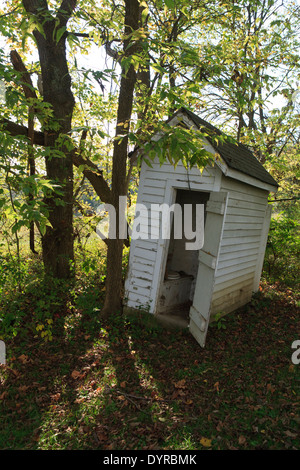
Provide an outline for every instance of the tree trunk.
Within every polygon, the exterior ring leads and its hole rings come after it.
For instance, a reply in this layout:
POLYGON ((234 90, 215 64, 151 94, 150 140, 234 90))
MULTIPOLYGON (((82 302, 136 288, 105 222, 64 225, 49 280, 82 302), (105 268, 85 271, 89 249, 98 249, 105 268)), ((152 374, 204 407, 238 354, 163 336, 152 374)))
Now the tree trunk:
POLYGON ((66 34, 57 39, 57 31, 65 26, 76 4, 76 0, 63 0, 56 17, 51 16, 46 0, 23 0, 23 4, 28 14, 33 14, 43 27, 43 35, 38 30, 34 30, 34 35, 37 43, 41 68, 43 95, 44 101, 50 104, 53 114, 50 121, 44 125, 45 145, 50 148, 50 153, 46 158, 46 165, 47 177, 59 186, 62 194, 51 194, 45 201, 49 209, 49 219, 51 227, 47 226, 46 232, 42 238, 43 259, 46 274, 50 274, 58 278, 69 278, 71 273, 71 265, 74 259, 73 242, 73 175, 72 154, 64 142, 71 129, 72 115, 75 101, 71 89, 71 80, 68 69, 65 44, 66 34))
MULTIPOLYGON (((114 144, 113 157, 112 180, 111 192, 112 196, 112 203, 116 212, 116 239, 110 239, 108 243, 107 262, 106 292, 104 306, 101 314, 105 316, 115 312, 121 309, 122 264, 122 258, 124 239, 120 238, 122 227, 119 227, 119 216, 124 217, 125 212, 120 214, 123 209, 119 207, 119 196, 127 196, 127 167, 128 145, 128 135, 132 111, 134 92, 136 80, 136 74, 132 65, 127 71, 123 67, 118 104, 118 109, 116 133, 114 144)), ((135 53, 138 48, 138 44, 130 38, 130 34, 138 29, 139 25, 139 0, 125 0, 125 26, 124 57, 128 57, 135 53)))

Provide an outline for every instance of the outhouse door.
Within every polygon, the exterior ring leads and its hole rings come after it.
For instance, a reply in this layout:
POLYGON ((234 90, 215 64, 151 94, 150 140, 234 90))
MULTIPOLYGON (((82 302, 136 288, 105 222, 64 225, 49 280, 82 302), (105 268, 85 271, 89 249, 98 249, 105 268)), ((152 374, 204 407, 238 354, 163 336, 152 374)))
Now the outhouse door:
POLYGON ((211 192, 206 208, 206 219, 204 237, 204 243, 203 247, 199 252, 199 262, 193 303, 190 309, 190 319, 189 330, 201 347, 205 346, 206 337, 210 318, 211 305, 214 288, 215 276, 217 267, 220 248, 227 205, 228 193, 224 192, 211 192))

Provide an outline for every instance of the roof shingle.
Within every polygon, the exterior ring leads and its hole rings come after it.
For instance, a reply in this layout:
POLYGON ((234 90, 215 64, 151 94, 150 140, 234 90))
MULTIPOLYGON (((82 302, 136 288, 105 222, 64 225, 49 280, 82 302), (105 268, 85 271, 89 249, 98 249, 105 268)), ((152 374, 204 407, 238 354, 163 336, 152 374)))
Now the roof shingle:
POLYGON ((278 183, 274 179, 246 146, 240 143, 234 143, 227 141, 221 142, 217 144, 208 136, 213 134, 226 137, 226 135, 216 128, 186 108, 181 108, 176 114, 181 113, 185 113, 194 123, 200 130, 208 131, 207 139, 219 154, 228 166, 228 167, 241 172, 271 185, 278 187, 278 183))

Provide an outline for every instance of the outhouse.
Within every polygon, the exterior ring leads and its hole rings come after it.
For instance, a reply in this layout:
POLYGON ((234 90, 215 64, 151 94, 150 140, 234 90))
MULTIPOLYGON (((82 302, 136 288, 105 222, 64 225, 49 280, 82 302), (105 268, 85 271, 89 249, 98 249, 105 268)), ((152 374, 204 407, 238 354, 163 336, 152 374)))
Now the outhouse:
POLYGON ((188 170, 181 162, 175 167, 166 161, 162 164, 155 158, 150 165, 142 159, 137 204, 153 211, 149 214, 137 214, 140 236, 131 241, 128 269, 125 285, 124 306, 126 310, 146 311, 160 319, 187 326, 198 343, 204 348, 209 323, 218 314, 222 315, 233 311, 249 302, 259 286, 271 215, 271 207, 268 203, 268 193, 277 191, 278 184, 246 146, 225 140, 216 144, 209 136, 214 133, 222 135, 219 130, 187 109, 182 108, 169 120, 169 125, 208 130, 207 136, 199 143, 216 157, 213 165, 206 166, 202 174, 196 166, 188 170), (203 218, 204 242, 200 248, 187 249, 187 239, 183 233, 181 237, 174 236, 174 213, 168 237, 152 236, 162 222, 162 207, 179 207, 186 205, 193 208, 198 206, 204 209, 197 215, 203 218))

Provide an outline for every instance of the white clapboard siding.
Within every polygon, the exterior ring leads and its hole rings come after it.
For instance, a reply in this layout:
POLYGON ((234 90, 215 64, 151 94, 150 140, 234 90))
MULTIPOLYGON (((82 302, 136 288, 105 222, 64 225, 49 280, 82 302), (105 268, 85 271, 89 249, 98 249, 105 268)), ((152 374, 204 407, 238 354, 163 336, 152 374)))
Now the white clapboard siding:
POLYGON ((227 212, 226 217, 226 222, 227 224, 231 223, 240 224, 240 228, 244 229, 246 227, 242 226, 246 223, 247 224, 249 223, 254 224, 252 223, 259 224, 260 227, 264 217, 264 212, 261 212, 261 216, 255 214, 254 210, 251 214, 243 215, 231 214, 227 212))
POLYGON ((214 296, 213 294, 212 303, 213 305, 221 309, 225 303, 229 300, 235 303, 241 295, 245 294, 252 295, 252 290, 253 282, 248 280, 247 282, 236 284, 233 290, 231 286, 218 291, 214 296))
POLYGON ((234 251, 236 252, 222 252, 219 257, 219 261, 218 265, 219 267, 221 263, 225 261, 226 262, 230 261, 235 258, 243 258, 246 256, 250 256, 254 255, 257 256, 258 252, 258 248, 259 247, 255 246, 251 248, 245 247, 248 249, 238 250, 234 251))
POLYGON ((131 276, 134 278, 150 281, 150 283, 152 282, 153 274, 145 271, 140 271, 136 269, 133 268, 131 272, 131 276))
POLYGON ((232 285, 238 282, 241 277, 247 274, 251 274, 254 278, 255 265, 253 268, 252 264, 249 268, 241 267, 241 269, 232 271, 231 272, 227 274, 223 274, 219 273, 220 274, 219 276, 215 278, 215 286, 219 284, 225 284, 226 281, 230 281, 232 285))
POLYGON ((135 293, 130 291, 127 296, 125 296, 127 302, 127 306, 129 307, 136 308, 144 307, 145 309, 149 306, 151 305, 151 301, 148 296, 144 296, 139 293, 135 293))
POLYGON ((211 319, 212 321, 217 313, 225 314, 237 309, 243 306, 251 300, 252 290, 243 289, 238 291, 233 291, 229 293, 223 295, 223 299, 220 301, 216 301, 212 300, 211 311, 211 319))
POLYGON ((159 204, 163 203, 162 202, 162 197, 161 195, 153 194, 149 194, 145 193, 144 192, 143 197, 141 200, 142 203, 159 204))
MULTIPOLYGON (((248 273, 241 275, 239 273, 238 279, 235 283, 235 286, 238 288, 242 287, 242 285, 247 284, 245 285, 252 283, 254 278, 254 274, 252 273, 248 273)), ((222 292, 223 289, 232 288, 232 281, 231 279, 227 281, 225 281, 215 285, 214 292, 214 296, 221 292, 222 292)))
POLYGON ((145 185, 144 190, 144 197, 145 195, 145 194, 150 195, 155 195, 161 198, 162 197, 163 197, 165 193, 165 189, 164 187, 150 186, 152 187, 148 186, 145 185))
POLYGON ((235 256, 228 259, 222 259, 224 260, 219 259, 218 266, 218 270, 219 270, 232 266, 237 266, 241 264, 245 264, 249 262, 254 261, 254 263, 257 259, 257 253, 258 255, 257 251, 255 254, 249 255, 249 253, 245 254, 246 255, 242 257, 240 256, 235 256))
MULTIPOLYGON (((222 244, 222 250, 220 254, 220 258, 221 260, 223 255, 227 255, 234 256, 233 253, 237 253, 238 257, 238 253, 242 252, 242 254, 246 250, 250 250, 255 249, 258 253, 258 246, 256 241, 255 240, 254 242, 251 237, 248 239, 253 241, 249 242, 230 244, 222 244)), ((245 238, 241 238, 242 241, 245 238)))
POLYGON ((265 210, 265 206, 263 206, 259 204, 255 204, 256 207, 249 207, 250 204, 245 203, 244 205, 245 207, 234 205, 232 205, 228 204, 227 209, 227 214, 228 216, 235 215, 239 216, 240 215, 243 217, 250 217, 254 216, 259 217, 264 217, 265 210))
POLYGON ((229 178, 223 177, 221 183, 221 189, 228 192, 228 202, 216 274, 214 290, 211 307, 212 311, 212 316, 218 312, 222 312, 227 313, 243 305, 251 299, 253 288, 253 282, 259 254, 259 248, 267 201, 267 192, 258 188, 233 180, 229 178))

